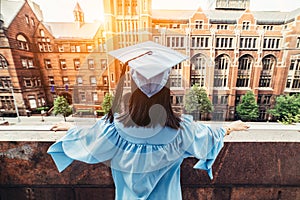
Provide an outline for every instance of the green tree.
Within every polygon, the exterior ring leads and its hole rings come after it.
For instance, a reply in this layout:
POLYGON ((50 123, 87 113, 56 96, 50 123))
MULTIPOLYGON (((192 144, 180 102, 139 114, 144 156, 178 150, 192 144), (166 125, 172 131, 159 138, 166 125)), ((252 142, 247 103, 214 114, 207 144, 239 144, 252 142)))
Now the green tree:
POLYGON ((237 105, 236 109, 237 113, 242 120, 248 121, 255 120, 257 119, 259 115, 258 106, 256 101, 255 96, 252 91, 248 91, 245 95, 242 96, 242 101, 241 103, 237 105))
POLYGON ((104 114, 107 114, 109 111, 112 105, 113 99, 114 98, 113 95, 112 95, 108 93, 106 93, 104 97, 103 101, 101 105, 102 105, 102 108, 104 112, 104 114))
POLYGON ((62 114, 64 118, 64 121, 66 121, 66 117, 70 115, 72 113, 72 109, 69 104, 67 100, 62 96, 58 96, 55 100, 54 105, 54 107, 53 111, 55 115, 60 114, 62 114))
POLYGON ((187 112, 191 113, 195 112, 199 112, 201 114, 199 115, 206 114, 212 112, 213 108, 212 104, 209 98, 208 97, 205 89, 196 84, 191 87, 190 91, 186 94, 185 98, 185 102, 184 107, 187 112))
POLYGON ((297 123, 299 122, 300 112, 300 95, 282 95, 278 97, 277 97, 275 101, 276 101, 274 108, 269 110, 268 113, 269 113, 275 117, 276 117, 278 121, 283 123, 286 124, 297 123))

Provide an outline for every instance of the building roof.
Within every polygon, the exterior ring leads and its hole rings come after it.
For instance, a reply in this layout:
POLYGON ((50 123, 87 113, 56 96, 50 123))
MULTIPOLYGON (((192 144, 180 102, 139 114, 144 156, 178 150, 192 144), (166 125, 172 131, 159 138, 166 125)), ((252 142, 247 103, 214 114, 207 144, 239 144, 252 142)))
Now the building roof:
POLYGON ((245 11, 233 10, 206 10, 208 11, 203 11, 205 15, 206 15, 210 22, 211 23, 228 23, 232 24, 237 23, 237 18, 238 20, 245 11))
MULTIPOLYGON (((300 8, 290 12, 272 11, 251 11, 258 24, 282 24, 294 21, 297 16, 300 16, 300 8)), ((203 12, 207 17, 211 23, 237 23, 237 21, 245 11, 243 10, 204 10, 203 12)), ((153 19, 162 20, 189 20, 197 10, 153 10, 152 15, 153 19)))
MULTIPOLYGON (((2 0, 0 1, 1 7, 1 18, 4 22, 4 27, 8 27, 14 19, 19 12, 21 8, 22 8, 26 1, 24 0, 2 0)), ((39 6, 40 5, 38 5, 30 0, 27 1, 35 14, 39 20, 43 20, 43 17, 42 12, 39 6)))
POLYGON ((187 20, 197 11, 195 10, 152 10, 152 17, 153 19, 162 20, 187 20))
POLYGON ((45 26, 55 38, 64 39, 80 38, 83 39, 91 39, 94 37, 98 30, 101 25, 101 23, 100 22, 88 23, 83 23, 79 28, 77 23, 73 22, 45 22, 43 23, 45 26))

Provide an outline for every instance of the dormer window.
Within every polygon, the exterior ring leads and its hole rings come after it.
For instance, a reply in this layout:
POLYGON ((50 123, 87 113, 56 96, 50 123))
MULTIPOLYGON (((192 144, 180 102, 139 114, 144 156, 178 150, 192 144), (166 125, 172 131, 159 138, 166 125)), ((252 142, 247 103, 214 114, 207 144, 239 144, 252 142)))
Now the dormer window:
POLYGON ((20 35, 17 35, 18 48, 22 50, 30 51, 29 50, 29 45, 27 40, 23 35, 19 34, 20 35))
POLYGON ((250 22, 248 21, 244 21, 242 25, 242 30, 249 30, 250 28, 250 22))

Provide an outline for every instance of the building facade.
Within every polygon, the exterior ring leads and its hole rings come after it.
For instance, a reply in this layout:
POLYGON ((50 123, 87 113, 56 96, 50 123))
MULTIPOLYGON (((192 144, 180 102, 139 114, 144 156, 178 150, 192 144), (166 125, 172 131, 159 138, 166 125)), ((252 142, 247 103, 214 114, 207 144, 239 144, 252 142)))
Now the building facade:
POLYGON ((66 97, 75 110, 85 110, 91 113, 96 109, 100 109, 100 105, 104 96, 109 90, 109 85, 107 76, 107 59, 105 39, 103 35, 103 25, 99 22, 88 23, 84 21, 84 13, 77 3, 74 9, 74 22, 44 22, 42 16, 42 12, 37 4, 29 0, 9 1, 3 0, 1 3, 2 10, 1 29, 0 57, 1 61, 0 72, 0 96, 1 100, 0 105, 1 111, 6 114, 15 113, 19 111, 21 115, 25 115, 27 110, 35 111, 42 107, 51 108, 57 95, 62 95, 66 97), (14 105, 14 100, 16 101, 17 109, 14 105))
MULTIPOLYGON (((209 1, 208 11, 198 8, 194 10, 152 10, 152 0, 103 0, 104 10, 104 23, 85 23, 84 14, 78 3, 74 9, 74 22, 44 22, 38 6, 30 1, 19 1, 19 6, 6 5, 10 13, 3 13, 0 54, 1 58, 0 74, 1 82, 0 88, 1 106, 14 111, 13 101, 14 97, 21 111, 29 107, 33 109, 45 105, 52 106, 56 95, 64 95, 75 108, 79 110, 87 109, 92 110, 99 109, 105 93, 114 92, 120 76, 120 63, 107 54, 108 51, 128 46, 145 41, 150 40, 172 48, 188 56, 189 59, 172 68, 170 80, 173 107, 182 113, 185 95, 191 86, 197 84, 205 88, 214 106, 214 112, 208 117, 217 120, 230 120, 236 117, 235 107, 247 91, 253 91, 256 97, 260 113, 260 120, 269 120, 268 110, 274 105, 276 97, 282 94, 295 94, 300 92, 300 8, 290 12, 275 12, 253 11, 249 10, 251 0, 219 0, 209 1), (6 88, 13 88, 15 97, 12 96, 11 89, 6 88)), ((124 86, 130 89, 130 77, 127 73, 124 86)), ((1 4, 5 6, 5 2, 13 2, 4 0, 1 4)))
MULTIPOLYGON (((142 26, 149 23, 146 19, 140 19, 140 33, 148 33, 151 40, 179 51, 187 55, 190 59, 173 68, 170 77, 173 106, 179 110, 183 108, 185 94, 193 84, 197 84, 206 88, 208 94, 214 105, 214 111, 210 117, 216 120, 228 120, 236 118, 235 108, 245 93, 251 90, 256 96, 260 114, 259 120, 268 120, 270 116, 266 112, 275 104, 275 98, 282 94, 294 94, 300 92, 299 81, 299 57, 300 49, 299 45, 300 39, 300 8, 290 12, 277 12, 249 11, 250 1, 220 0, 209 2, 215 5, 215 9, 207 10, 198 9, 194 10, 152 10, 148 14, 144 13, 146 5, 152 5, 150 0, 118 0, 110 1, 106 0, 103 7, 117 5, 112 9, 105 9, 106 20, 112 25, 104 27, 114 35, 120 35, 130 31, 132 26, 125 25, 130 18, 138 19, 140 15, 149 16, 151 27, 142 26), (130 5, 136 5, 138 12, 133 13, 125 12, 130 5), (118 8, 124 11, 118 13, 118 8), (118 27, 128 27, 125 30, 118 27)), ((112 37, 116 48, 124 46, 119 37, 112 37)))

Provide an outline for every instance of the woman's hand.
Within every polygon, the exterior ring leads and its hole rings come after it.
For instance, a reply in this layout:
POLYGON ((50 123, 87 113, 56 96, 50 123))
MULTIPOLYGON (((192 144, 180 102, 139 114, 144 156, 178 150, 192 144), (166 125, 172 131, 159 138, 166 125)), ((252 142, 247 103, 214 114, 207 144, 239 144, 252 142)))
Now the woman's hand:
POLYGON ((72 123, 68 122, 61 122, 59 123, 54 125, 50 130, 55 131, 66 131, 70 129, 70 128, 74 126, 72 123))
POLYGON ((242 131, 247 130, 250 126, 240 120, 236 121, 235 121, 226 126, 225 127, 226 131, 226 135, 228 135, 233 131, 242 131))

